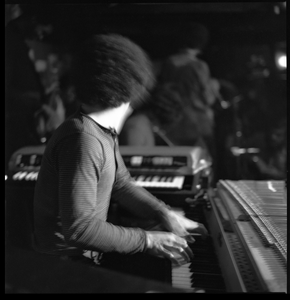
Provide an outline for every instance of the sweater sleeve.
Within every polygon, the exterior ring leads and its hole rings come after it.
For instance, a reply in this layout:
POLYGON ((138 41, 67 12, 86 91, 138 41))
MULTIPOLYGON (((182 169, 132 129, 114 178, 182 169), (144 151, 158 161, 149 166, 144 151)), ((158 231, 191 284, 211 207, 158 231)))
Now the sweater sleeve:
POLYGON ((149 219, 154 220, 159 222, 167 214, 170 207, 162 201, 158 199, 144 188, 136 185, 135 181, 134 181, 125 165, 122 157, 119 151, 119 149, 117 146, 116 153, 118 166, 116 180, 113 191, 112 195, 119 205, 137 217, 144 219, 149 219))
POLYGON ((74 134, 65 139, 59 147, 58 155, 59 177, 59 195, 60 213, 64 238, 69 245, 84 249, 105 252, 133 253, 144 251, 146 243, 146 234, 142 229, 136 228, 127 228, 114 225, 99 217, 102 210, 109 206, 108 199, 106 204, 102 199, 97 199, 97 184, 99 180, 103 164, 102 146, 96 138, 88 134, 74 134))

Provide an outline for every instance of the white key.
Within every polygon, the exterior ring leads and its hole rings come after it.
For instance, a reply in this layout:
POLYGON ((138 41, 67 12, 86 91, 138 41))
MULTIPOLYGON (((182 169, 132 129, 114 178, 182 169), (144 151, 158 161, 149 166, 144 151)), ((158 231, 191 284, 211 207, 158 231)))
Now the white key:
POLYGON ((152 187, 158 187, 158 183, 160 179, 160 176, 153 176, 152 178, 149 186, 152 187))
POLYGON ((29 181, 30 180, 34 180, 32 179, 34 176, 34 172, 30 172, 25 176, 25 180, 29 181))
POLYGON ((26 170, 25 172, 19 172, 22 174, 19 174, 18 179, 18 180, 22 180, 27 174, 26 170))
POLYGON ((35 180, 36 181, 38 177, 38 172, 34 172, 32 179, 33 180, 35 180))
POLYGON ((143 182, 142 181, 142 186, 145 187, 150 187, 151 183, 151 178, 153 177, 149 176, 148 177, 147 176, 143 182))
POLYGON ((192 284, 191 279, 192 272, 190 270, 190 263, 188 263, 181 266, 175 267, 173 267, 172 272, 172 286, 176 288, 188 289, 192 288, 192 284))
POLYGON ((14 174, 12 178, 14 179, 12 180, 18 180, 20 175, 23 173, 21 172, 16 172, 18 173, 14 174))
POLYGON ((182 188, 184 181, 185 177, 183 176, 176 176, 174 179, 173 183, 172 181, 172 187, 180 189, 182 189, 182 188))
POLYGON ((143 181, 145 178, 145 176, 143 175, 141 175, 137 177, 136 180, 136 184, 140 186, 142 186, 143 181))
POLYGON ((172 281, 172 286, 176 288, 191 288, 192 283, 191 282, 190 278, 185 278, 187 279, 173 280, 172 281))
POLYGON ((166 185, 166 181, 167 177, 166 176, 162 176, 164 177, 161 177, 159 182, 158 183, 158 187, 165 187, 166 185))

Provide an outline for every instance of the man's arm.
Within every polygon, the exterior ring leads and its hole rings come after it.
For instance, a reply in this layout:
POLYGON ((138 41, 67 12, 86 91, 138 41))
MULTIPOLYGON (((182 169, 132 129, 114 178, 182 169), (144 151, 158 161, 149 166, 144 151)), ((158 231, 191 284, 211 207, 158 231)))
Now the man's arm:
POLYGON ((61 220, 65 239, 69 245, 78 247, 84 249, 105 252, 116 251, 122 253, 132 253, 144 251, 146 244, 146 234, 142 229, 136 228, 125 228, 120 226, 116 226, 106 221, 106 213, 110 199, 97 199, 97 184, 102 168, 103 161, 102 148, 96 138, 88 134, 75 134, 65 139, 59 148, 58 156, 59 168, 59 197, 61 220))
POLYGON ((164 212, 166 214, 169 208, 164 202, 158 199, 145 189, 143 187, 137 186, 134 180, 131 176, 127 168, 119 151, 119 147, 116 147, 117 171, 116 177, 116 181, 113 189, 112 196, 117 202, 120 206, 137 217, 139 217, 142 219, 153 219, 159 221, 161 217, 164 212))
POLYGON ((172 232, 179 236, 187 236, 191 232, 199 232, 203 237, 207 237, 207 231, 203 225, 203 224, 198 223, 184 217, 174 211, 162 201, 158 199, 145 189, 143 187, 137 186, 131 177, 118 150, 117 151, 117 156, 118 168, 116 182, 114 187, 112 196, 116 198, 119 204, 137 217, 156 220, 157 224, 160 224, 161 229, 172 232))

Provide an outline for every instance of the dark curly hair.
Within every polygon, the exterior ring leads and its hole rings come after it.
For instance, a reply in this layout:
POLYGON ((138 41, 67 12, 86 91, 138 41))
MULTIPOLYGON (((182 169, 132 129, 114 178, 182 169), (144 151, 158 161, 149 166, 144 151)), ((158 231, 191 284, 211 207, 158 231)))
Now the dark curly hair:
POLYGON ((136 44, 127 38, 116 34, 99 34, 92 37, 84 42, 75 54, 72 66, 72 79, 78 101, 90 105, 99 105, 105 108, 112 107, 117 107, 124 103, 130 102, 132 107, 136 106, 145 99, 148 92, 154 84, 155 79, 153 74, 151 61, 145 52, 136 44))

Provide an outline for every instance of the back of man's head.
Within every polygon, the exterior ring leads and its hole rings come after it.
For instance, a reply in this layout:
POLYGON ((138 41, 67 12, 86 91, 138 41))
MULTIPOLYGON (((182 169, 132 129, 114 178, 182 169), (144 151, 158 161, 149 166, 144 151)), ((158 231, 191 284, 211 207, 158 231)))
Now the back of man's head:
POLYGON ((151 62, 145 52, 137 45, 125 37, 115 34, 100 34, 92 37, 80 46, 73 61, 73 83, 75 87, 76 95, 79 102, 93 106, 110 107, 118 107, 123 103, 130 102, 132 107, 145 97, 147 90, 151 88, 154 81, 151 62))

